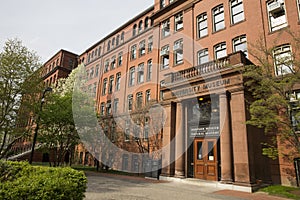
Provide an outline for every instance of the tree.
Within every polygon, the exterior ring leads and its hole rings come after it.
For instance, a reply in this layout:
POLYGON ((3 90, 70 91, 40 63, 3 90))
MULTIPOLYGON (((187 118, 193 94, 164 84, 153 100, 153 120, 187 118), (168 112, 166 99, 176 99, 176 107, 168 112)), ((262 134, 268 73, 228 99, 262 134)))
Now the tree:
POLYGON ((246 122, 249 124, 259 128, 262 128, 266 134, 272 138, 270 143, 264 143, 263 154, 275 160, 279 156, 285 156, 288 158, 293 158, 293 156, 300 154, 300 143, 299 138, 300 134, 299 129, 300 131, 300 106, 299 102, 300 98, 295 96, 295 91, 300 89, 299 85, 300 81, 300 67, 299 63, 300 55, 298 51, 300 47, 300 36, 294 33, 288 31, 284 33, 289 35, 292 39, 291 44, 293 48, 293 53, 287 51, 276 56, 277 47, 273 47, 268 50, 263 43, 264 42, 259 41, 250 52, 259 62, 259 66, 249 65, 251 66, 246 66, 244 74, 246 80, 245 83, 246 88, 249 90, 254 98, 250 106, 250 112, 251 118, 246 122), (281 151, 278 147, 278 142, 290 151, 281 151))
POLYGON ((16 142, 19 139, 27 135, 31 131, 26 129, 27 122, 29 118, 28 111, 33 110, 34 103, 34 98, 37 93, 40 80, 40 76, 39 71, 35 71, 40 67, 39 58, 35 52, 31 51, 23 45, 21 41, 17 39, 11 39, 6 42, 2 52, 0 54, 0 158, 8 156, 11 148, 16 142))
MULTIPOLYGON (((42 145, 43 150, 54 154, 53 166, 58 166, 62 165, 65 161, 66 154, 73 155, 75 147, 79 142, 79 137, 75 129, 75 126, 73 118, 72 105, 72 101, 73 87, 75 76, 77 71, 75 68, 67 79, 59 79, 57 85, 53 87, 53 92, 47 95, 46 102, 44 106, 42 111, 39 113, 40 117, 40 131, 38 136, 38 140, 42 145)), ((70 158, 66 161, 69 162, 70 158)))

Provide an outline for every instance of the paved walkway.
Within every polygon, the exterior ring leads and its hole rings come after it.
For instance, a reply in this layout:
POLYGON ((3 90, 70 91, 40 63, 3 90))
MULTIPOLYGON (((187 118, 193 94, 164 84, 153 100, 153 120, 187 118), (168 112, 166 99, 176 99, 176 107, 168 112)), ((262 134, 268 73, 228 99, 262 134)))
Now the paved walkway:
POLYGON ((86 173, 88 180, 88 186, 85 200, 138 200, 142 199, 149 200, 175 200, 179 199, 190 200, 200 199, 207 200, 249 200, 247 199, 256 200, 283 200, 285 199, 264 194, 258 193, 251 194, 247 193, 228 190, 222 190, 211 187, 201 187, 194 185, 180 183, 174 182, 170 182, 148 179, 137 177, 91 172, 86 173))

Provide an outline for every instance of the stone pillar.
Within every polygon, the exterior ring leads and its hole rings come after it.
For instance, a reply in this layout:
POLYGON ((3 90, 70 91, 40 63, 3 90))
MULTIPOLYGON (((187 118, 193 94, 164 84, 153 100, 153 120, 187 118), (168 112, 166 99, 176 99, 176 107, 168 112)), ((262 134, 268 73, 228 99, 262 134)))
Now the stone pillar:
POLYGON ((235 184, 244 185, 250 185, 252 181, 251 180, 249 157, 248 139, 247 135, 246 116, 246 112, 244 92, 243 90, 231 91, 231 100, 230 104, 231 110, 232 134, 233 153, 234 163, 234 180, 235 184))
POLYGON ((229 183, 233 181, 232 172, 232 142, 231 138, 230 121, 230 113, 228 101, 228 97, 226 93, 224 93, 219 95, 219 105, 220 111, 219 109, 220 115, 220 145, 221 151, 220 149, 221 155, 221 181, 225 183, 229 183))
POLYGON ((175 148, 175 160, 176 158, 175 165, 175 176, 181 178, 183 178, 185 175, 185 143, 184 124, 184 111, 183 106, 181 102, 178 102, 176 105, 176 128, 175 143, 176 141, 175 148))
POLYGON ((163 148, 162 155, 162 170, 161 175, 164 176, 170 176, 171 174, 171 168, 170 164, 171 164, 170 160, 171 156, 171 149, 170 142, 172 137, 171 134, 171 104, 164 106, 165 111, 167 116, 165 124, 163 128, 163 139, 162 144, 163 148))

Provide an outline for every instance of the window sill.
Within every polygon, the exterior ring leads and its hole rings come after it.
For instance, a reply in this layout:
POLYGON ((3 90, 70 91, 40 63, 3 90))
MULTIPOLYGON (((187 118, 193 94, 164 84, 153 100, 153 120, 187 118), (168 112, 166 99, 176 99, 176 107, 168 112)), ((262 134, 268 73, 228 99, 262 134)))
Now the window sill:
POLYGON ((275 33, 280 32, 286 29, 289 29, 291 27, 288 25, 286 26, 274 31, 270 31, 270 29, 268 35, 274 34, 275 33))
POLYGON ((246 21, 246 19, 245 19, 243 20, 242 20, 233 24, 230 25, 230 27, 232 27, 242 23, 246 21))
POLYGON ((168 67, 166 68, 160 68, 160 71, 168 70, 170 68, 168 67))
POLYGON ((181 63, 174 64, 173 67, 176 67, 184 64, 183 60, 181 63))
POLYGON ((184 30, 184 28, 181 28, 177 30, 174 30, 174 34, 178 32, 180 32, 184 30))
POLYGON ((211 34, 215 34, 220 32, 227 29, 225 28, 227 27, 224 28, 217 31, 215 31, 211 34))
POLYGON ((201 37, 197 37, 196 41, 197 40, 200 40, 208 37, 209 35, 208 34, 206 35, 201 37))

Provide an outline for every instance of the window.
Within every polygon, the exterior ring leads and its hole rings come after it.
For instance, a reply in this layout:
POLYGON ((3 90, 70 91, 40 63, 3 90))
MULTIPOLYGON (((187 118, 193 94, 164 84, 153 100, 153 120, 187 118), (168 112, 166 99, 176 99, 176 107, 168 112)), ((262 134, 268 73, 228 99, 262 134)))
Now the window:
POLYGON ((216 7, 212 10, 213 16, 213 27, 215 32, 221 30, 225 28, 224 13, 224 9, 223 5, 220 5, 216 7))
POLYGON ((97 84, 95 82, 93 85, 93 94, 95 95, 96 94, 97 84))
POLYGON ((108 72, 109 70, 109 60, 108 58, 105 62, 104 69, 104 73, 108 72))
POLYGON ((222 43, 220 43, 214 46, 215 59, 219 59, 224 57, 227 56, 226 47, 226 43, 224 42, 222 43))
POLYGON ((127 101, 128 109, 130 111, 132 111, 133 101, 133 95, 131 94, 129 95, 128 95, 127 99, 128 103, 127 101))
POLYGON ((133 27, 133 31, 132 35, 135 36, 137 32, 137 26, 136 23, 133 27))
POLYGON ((107 79, 106 77, 103 81, 102 94, 102 95, 106 95, 107 83, 107 79))
POLYGON ((200 65, 208 62, 209 61, 208 50, 207 48, 203 49, 198 52, 198 65, 200 65))
POLYGON ((136 53, 137 49, 137 45, 133 45, 131 48, 131 57, 132 61, 134 59, 136 59, 137 55, 136 56, 137 51, 136 53))
POLYGON ((92 51, 91 57, 92 61, 94 57, 94 51, 92 51))
POLYGON ((111 47, 114 48, 115 42, 115 38, 112 39, 111 47))
POLYGON ((152 52, 153 48, 153 37, 152 36, 148 38, 148 53, 151 52, 152 52))
POLYGON ((162 23, 162 36, 165 37, 169 36, 170 34, 170 20, 166 20, 166 21, 162 23))
POLYGON ((232 0, 230 1, 231 13, 231 23, 234 24, 238 23, 239 22, 244 20, 244 15, 243 0, 232 0))
POLYGON ((116 46, 118 46, 120 41, 120 35, 117 35, 116 40, 116 46))
POLYGON ((142 19, 139 23, 138 28, 138 33, 141 33, 143 29, 143 22, 142 19))
POLYGON ((267 2, 267 6, 269 19, 270 31, 275 31, 287 26, 286 14, 285 11, 284 4, 284 0, 272 0, 267 2))
POLYGON ((165 7, 166 5, 166 1, 164 0, 160 0, 160 7, 161 9, 165 7))
POLYGON ((142 92, 138 92, 136 95, 136 102, 137 108, 141 108, 143 104, 143 93, 142 92))
POLYGON ((107 115, 111 115, 112 114, 111 110, 112 112, 111 105, 111 101, 109 101, 111 100, 107 101, 106 108, 106 113, 107 115))
POLYGON ((105 103, 101 103, 100 108, 100 115, 102 115, 102 117, 105 113, 105 103))
POLYGON ((165 69, 169 68, 169 46, 164 46, 163 48, 162 46, 161 52, 160 52, 162 64, 161 69, 165 69))
POLYGON ((175 65, 182 64, 183 62, 183 40, 181 39, 177 41, 175 41, 173 50, 174 54, 174 63, 175 65))
POLYGON ((121 43, 124 43, 124 32, 122 32, 121 35, 121 43))
POLYGON ((175 24, 174 22, 175 26, 175 31, 178 31, 182 29, 183 27, 183 13, 178 13, 180 14, 175 15, 175 24))
POLYGON ((145 20, 145 27, 144 25, 145 29, 148 29, 150 26, 150 21, 149 17, 146 17, 145 20))
POLYGON ((135 82, 135 67, 131 67, 130 69, 129 80, 129 86, 133 86, 135 82))
POLYGON ((147 124, 144 128, 144 140, 147 141, 149 137, 149 127, 147 124))
POLYGON ((111 43, 111 41, 108 41, 107 47, 107 51, 110 51, 111 43))
POLYGON ((244 35, 242 36, 240 36, 233 39, 233 51, 236 52, 240 51, 244 52, 247 57, 248 57, 247 47, 247 43, 246 36, 244 35))
POLYGON ((110 68, 111 70, 115 69, 116 65, 116 58, 114 55, 111 59, 111 63, 110 68))
POLYGON ((94 68, 91 68, 90 71, 90 78, 91 80, 94 76, 94 68))
POLYGON ((152 91, 148 90, 146 92, 146 103, 149 103, 151 99, 151 92, 152 91))
POLYGON ((96 65, 95 73, 95 77, 98 77, 99 73, 99 65, 96 65))
POLYGON ((100 57, 101 53, 101 47, 99 47, 98 50, 98 57, 100 57))
POLYGON ((144 63, 142 63, 138 65, 137 81, 139 83, 143 83, 144 81, 144 63))
POLYGON ((117 99, 114 99, 113 113, 116 114, 118 111, 119 101, 118 97, 117 99))
POLYGON ((121 66, 122 65, 123 57, 123 52, 120 52, 118 55, 118 66, 121 66))
POLYGON ((152 78, 152 60, 148 60, 147 65, 147 81, 150 81, 152 78))
POLYGON ((297 5, 298 9, 299 21, 300 19, 300 0, 297 0, 297 5))
POLYGON ((145 40, 144 40, 140 42, 139 47, 139 56, 141 56, 145 55, 146 51, 146 49, 145 40))
POLYGON ((118 91, 120 90, 121 77, 121 73, 117 73, 116 78, 116 83, 115 90, 118 91))
MULTIPOLYGON (((87 63, 88 62, 89 63, 91 58, 91 54, 89 52, 88 57, 87 63)), ((49 70, 51 67, 50 65, 50 67, 49 70)))
POLYGON ((116 122, 113 121, 111 125, 111 134, 110 132, 111 136, 111 141, 114 142, 115 141, 116 131, 116 122))
POLYGON ((164 99, 164 94, 162 90, 161 89, 161 88, 165 86, 165 82, 163 79, 161 82, 160 80, 160 91, 159 89, 160 93, 160 97, 159 95, 161 101, 162 100, 164 99))
POLYGON ((202 14, 197 17, 198 33, 198 38, 204 37, 204 36, 208 35, 208 30, 207 17, 207 13, 204 13, 202 14))
POLYGON ((130 139, 130 120, 126 120, 125 129, 125 141, 129 141, 130 139))
POLYGON ((110 76, 109 81, 109 86, 108 93, 111 94, 113 90, 114 80, 114 76, 110 76))
POLYGON ((278 47, 273 50, 274 62, 275 68, 275 72, 277 76, 282 75, 289 74, 287 73, 292 73, 293 71, 292 57, 291 46, 289 45, 283 45, 279 47, 278 47))

